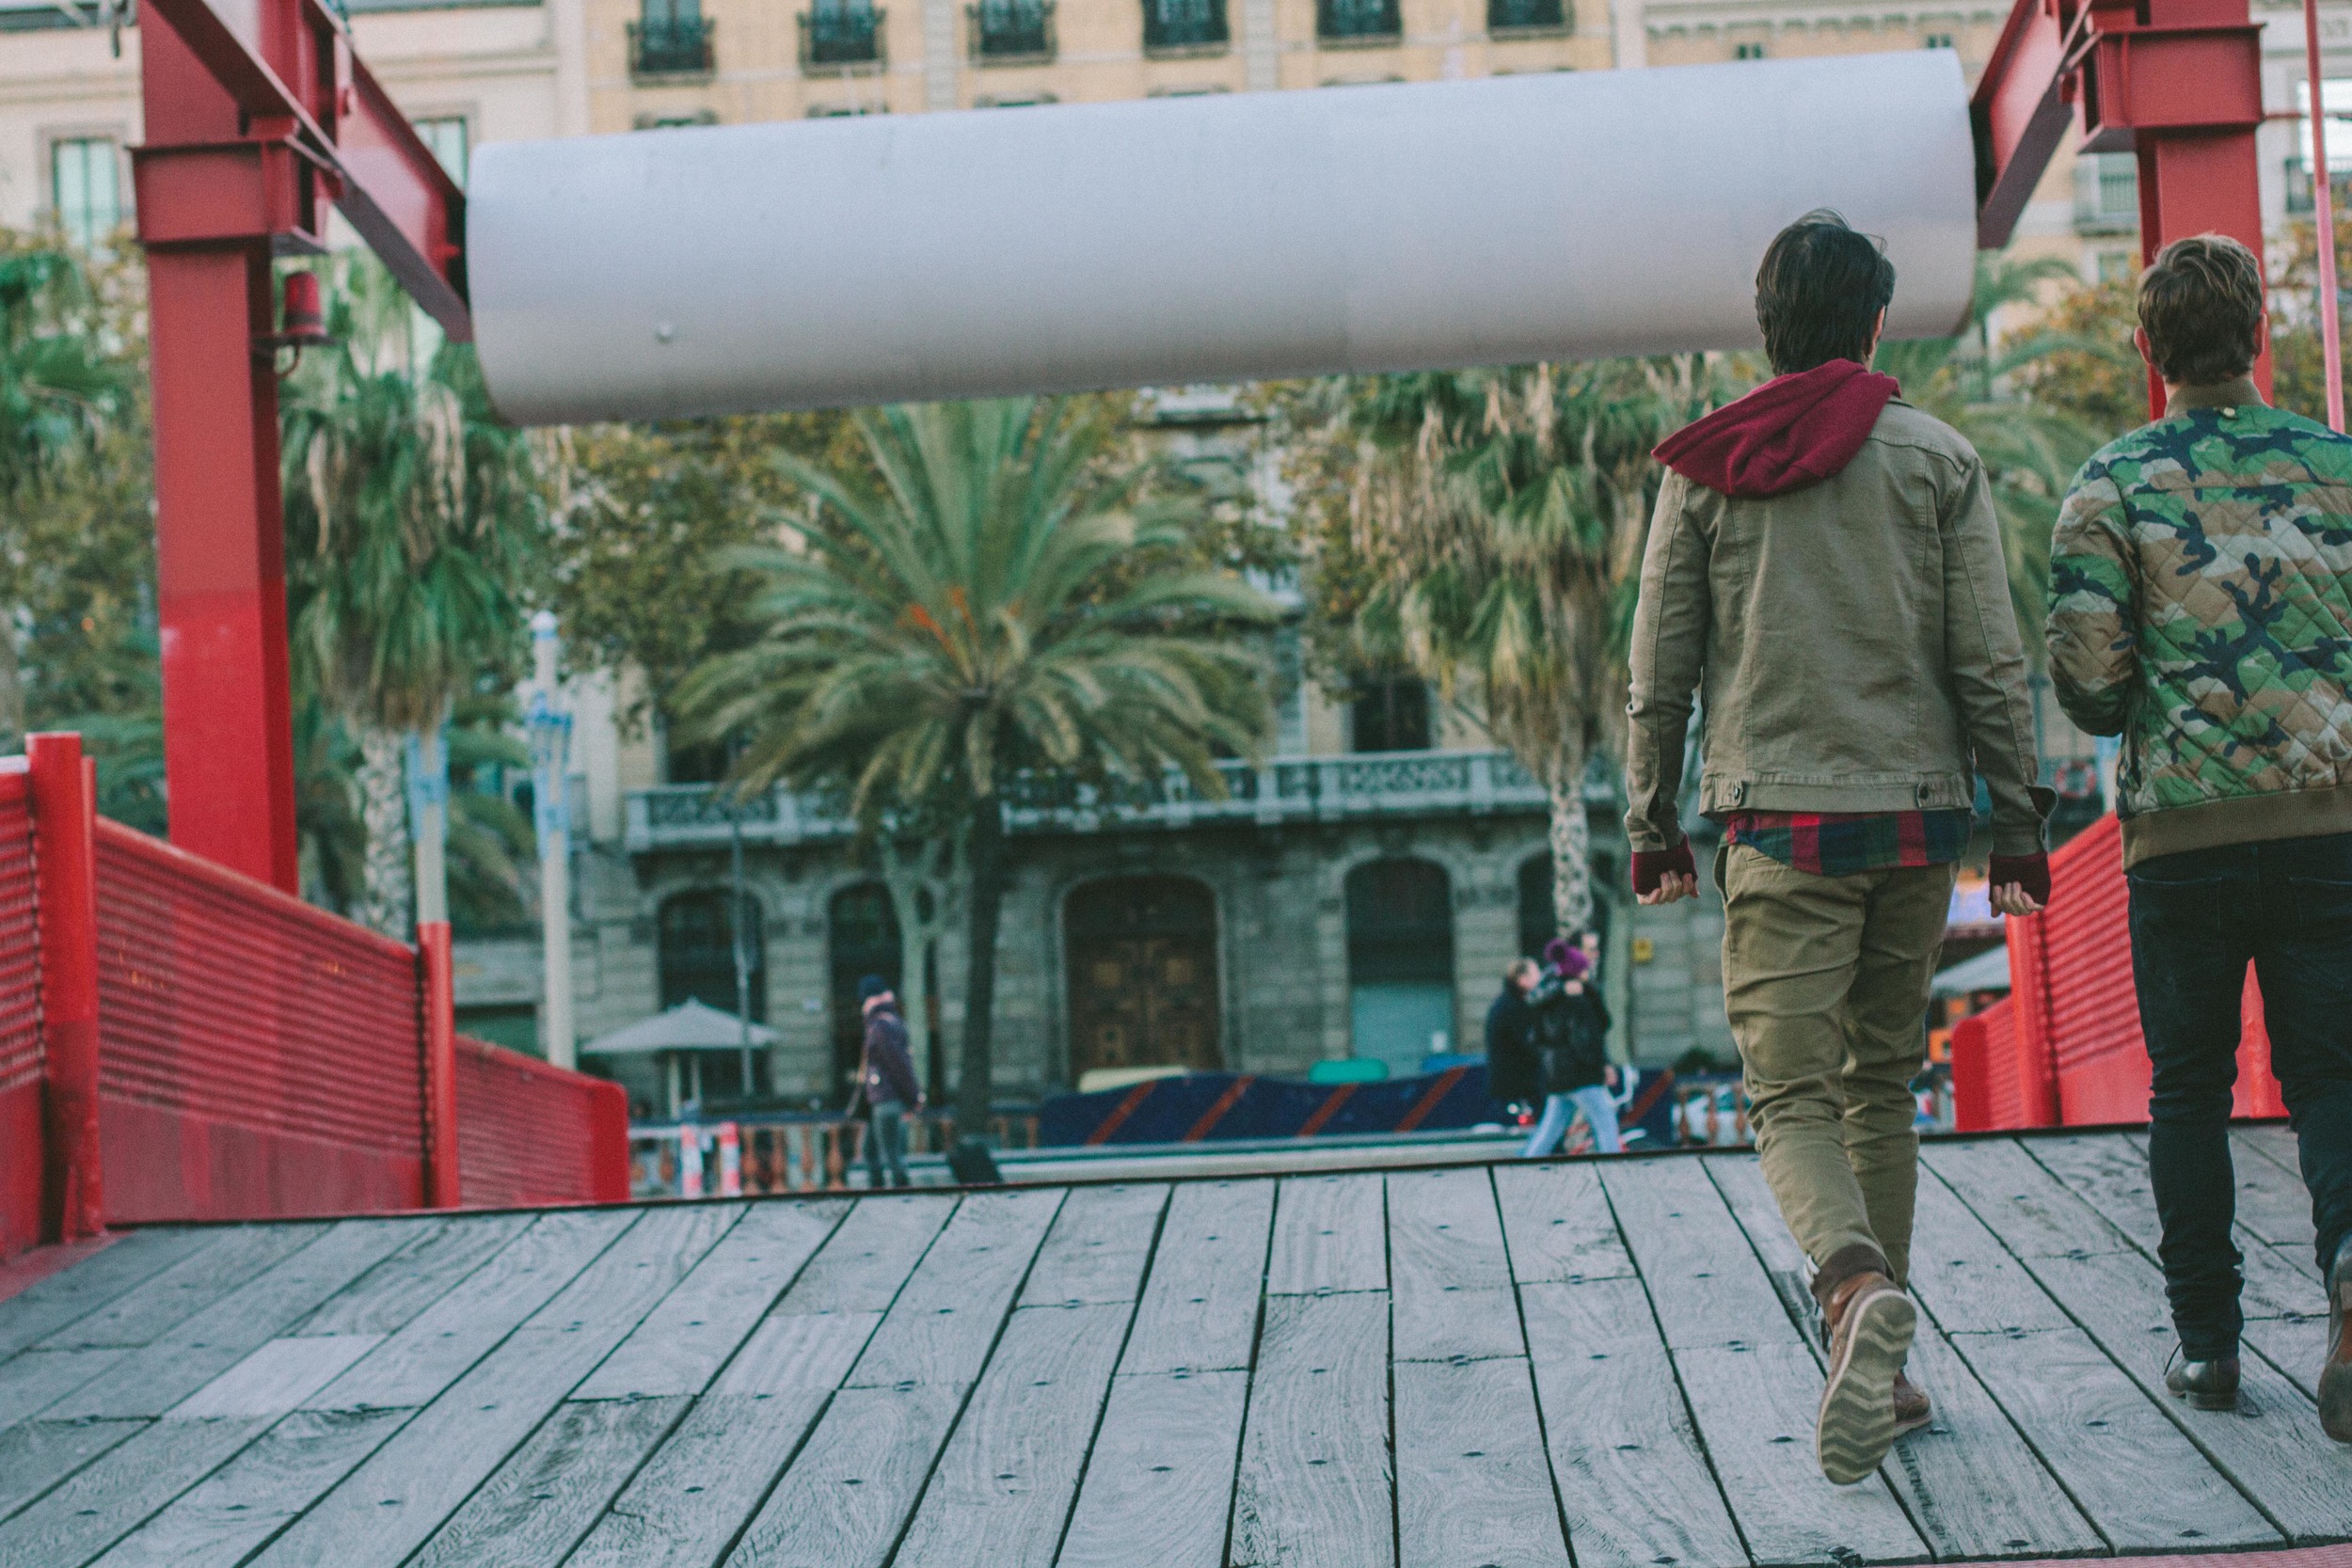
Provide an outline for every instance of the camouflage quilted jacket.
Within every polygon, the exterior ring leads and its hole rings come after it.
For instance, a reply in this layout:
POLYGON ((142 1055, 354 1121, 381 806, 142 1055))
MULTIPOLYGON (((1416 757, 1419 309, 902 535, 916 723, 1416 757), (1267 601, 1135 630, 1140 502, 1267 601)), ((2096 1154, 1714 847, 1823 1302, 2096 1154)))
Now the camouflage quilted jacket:
POLYGON ((2226 844, 2352 831, 2352 441, 2307 420, 2265 405, 2250 381, 2181 390, 2175 413, 2110 443, 2087 464, 2065 499, 2052 544, 2049 648, 2058 694, 2070 716, 2090 733, 2123 736, 2118 785, 2126 864, 2153 855, 2226 844))

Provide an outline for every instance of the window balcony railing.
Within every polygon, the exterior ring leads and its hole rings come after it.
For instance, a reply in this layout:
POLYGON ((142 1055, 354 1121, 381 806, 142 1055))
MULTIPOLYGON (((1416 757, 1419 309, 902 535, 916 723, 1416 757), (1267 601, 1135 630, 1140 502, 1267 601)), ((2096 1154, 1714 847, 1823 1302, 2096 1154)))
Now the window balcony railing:
POLYGON ((866 4, 820 4, 799 16, 801 70, 807 74, 852 74, 881 69, 885 62, 883 24, 886 11, 866 4))
POLYGON ((1231 43, 1226 0, 1143 0, 1144 46, 1148 55, 1195 55, 1221 51, 1231 43))
POLYGON ((1326 44, 1363 44, 1394 43, 1401 39, 1402 30, 1399 0, 1317 0, 1317 40, 1326 44))
POLYGON ((2075 166, 2075 229, 2082 233, 2121 233, 2136 230, 2139 217, 2137 165, 2134 154, 2097 154, 2079 159, 2075 166))
MULTIPOLYGON (((2310 216, 2315 210, 2314 183, 2307 158, 2296 156, 2287 160, 2285 166, 2285 210, 2290 214, 2310 216)), ((2339 163, 2330 155, 2329 182, 2338 215, 2342 215, 2352 199, 2352 168, 2339 163)))
MULTIPOLYGON (((1433 752, 1275 758, 1255 766, 1236 760, 1217 764, 1227 785, 1224 799, 1210 799, 1175 772, 1158 780, 1091 785, 1057 772, 1022 775, 1006 788, 1005 819, 1008 831, 1025 835, 1145 829, 1167 830, 1219 823, 1267 825, 1404 816, 1479 816, 1498 812, 1544 814, 1549 804, 1544 786, 1505 752, 1433 752)), ((626 847, 632 852, 724 847, 739 816, 743 836, 750 843, 786 846, 842 841, 853 837, 857 825, 840 801, 779 788, 737 802, 716 785, 680 785, 631 792, 627 799, 626 847)), ((1612 785, 1588 785, 1588 800, 1604 806, 1613 798, 1612 785)))
POLYGON ((708 76, 714 70, 713 40, 715 23, 706 17, 646 17, 627 26, 631 74, 638 78, 708 76))
POLYGON ((1565 32, 1571 27, 1571 14, 1565 0, 1487 0, 1487 31, 1491 36, 1542 35, 1565 32))
POLYGON ((980 64, 1025 64, 1052 62, 1056 53, 1055 0, 980 0, 967 7, 971 55, 980 64))

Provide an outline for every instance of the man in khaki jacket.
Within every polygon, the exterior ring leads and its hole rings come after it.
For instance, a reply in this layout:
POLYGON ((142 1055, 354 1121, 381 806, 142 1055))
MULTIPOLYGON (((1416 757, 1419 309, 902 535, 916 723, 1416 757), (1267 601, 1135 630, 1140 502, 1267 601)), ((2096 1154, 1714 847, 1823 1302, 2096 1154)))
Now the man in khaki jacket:
POLYGON ((1791 1231, 1811 1260, 1831 1355, 1816 1435, 1823 1473, 1842 1484, 1873 1473, 1895 1436, 1930 1419, 1929 1399, 1902 1375, 1916 1312, 1903 1291, 1917 1178, 1911 1081, 1923 1065, 1925 1007, 1980 775, 1994 801, 1993 902, 2008 915, 2038 911, 2049 886, 2025 671, 1985 471, 1962 436, 1896 397, 1897 383, 1868 371, 1895 277, 1878 245, 1820 212, 1780 233, 1757 274, 1757 312, 1775 379, 1661 444, 1667 467, 1646 547, 1632 641, 1628 776, 1634 889, 1645 905, 1696 895, 1696 869, 1677 814, 1694 689, 1704 698, 1699 811, 1725 828, 1713 876, 1725 899, 1724 984, 1763 1168, 1791 1231))

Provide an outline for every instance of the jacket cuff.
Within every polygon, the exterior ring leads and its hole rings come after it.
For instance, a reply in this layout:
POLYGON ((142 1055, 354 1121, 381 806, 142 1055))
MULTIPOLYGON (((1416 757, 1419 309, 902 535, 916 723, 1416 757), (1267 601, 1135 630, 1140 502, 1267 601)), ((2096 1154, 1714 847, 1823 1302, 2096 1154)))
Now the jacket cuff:
POLYGON ((1665 874, 1677 873, 1694 878, 1697 872, 1688 838, 1670 848, 1659 850, 1635 850, 1631 858, 1631 879, 1634 891, 1639 897, 1658 892, 1665 874))
POLYGON ((1995 854, 1991 857, 1988 878, 1989 884, 1995 887, 2014 882, 2037 903, 2046 907, 2049 903, 2051 884, 2049 863, 2046 853, 2037 852, 2031 854, 2015 856, 1995 854))

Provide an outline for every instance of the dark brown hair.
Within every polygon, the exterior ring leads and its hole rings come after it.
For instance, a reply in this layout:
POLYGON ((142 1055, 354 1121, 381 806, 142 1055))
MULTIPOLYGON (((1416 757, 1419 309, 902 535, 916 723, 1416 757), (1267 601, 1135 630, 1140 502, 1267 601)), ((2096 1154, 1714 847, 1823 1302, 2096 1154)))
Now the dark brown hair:
POLYGON ((2140 277, 2137 314, 2149 341, 2151 357, 2163 380, 2180 386, 2210 385, 2246 375, 2256 358, 2259 327, 2264 316, 2264 284, 2260 262, 2247 246, 2227 235, 2209 233, 2176 240, 2166 246, 2140 277))
POLYGON ((1838 357, 1867 363, 1879 316, 1892 298, 1896 271, 1883 253, 1883 243, 1853 230, 1837 213, 1817 209, 1782 230, 1768 247, 1756 276, 1756 315, 1773 372, 1784 374, 1808 370, 1838 357))

